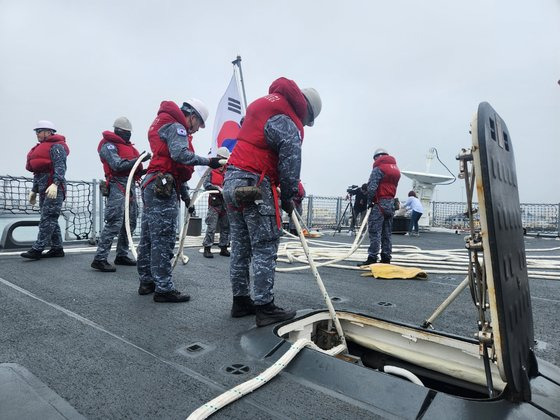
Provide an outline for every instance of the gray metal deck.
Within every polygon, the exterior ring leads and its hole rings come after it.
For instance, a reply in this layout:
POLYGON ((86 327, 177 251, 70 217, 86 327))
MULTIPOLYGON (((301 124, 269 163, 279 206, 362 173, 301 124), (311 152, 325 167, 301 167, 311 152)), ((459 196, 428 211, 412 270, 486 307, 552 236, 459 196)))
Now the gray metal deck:
MULTIPOLYGON (((135 268, 118 266, 118 273, 99 273, 89 267, 93 253, 69 254, 63 259, 27 261, 17 256, 0 256, 0 362, 19 365, 86 418, 108 418, 175 419, 184 418, 201 405, 226 390, 254 376, 268 367, 271 362, 246 351, 243 339, 254 326, 254 318, 231 319, 229 315, 231 294, 228 276, 229 259, 217 256, 213 260, 204 259, 197 249, 190 248, 186 252, 191 258, 187 266, 178 265, 175 275, 177 287, 190 293, 193 300, 183 304, 155 304, 150 297, 137 295, 137 276, 135 268), (249 373, 231 374, 225 369, 234 364, 249 367, 249 373), (200 348, 193 353, 185 348, 194 344, 200 348)), ((418 397, 422 402, 425 389, 393 377, 379 385, 393 389, 398 400, 388 404, 368 404, 347 396, 327 385, 318 385, 303 375, 284 372, 268 384, 216 414, 214 418, 311 418, 315 419, 414 418, 418 411, 418 397)), ((330 296, 341 298, 334 306, 419 326, 463 279, 465 275, 430 275, 429 280, 378 280, 360 277, 358 272, 331 268, 319 268, 330 296), (391 302, 393 306, 381 306, 377 302, 391 302)), ((538 357, 560 366, 560 281, 531 279, 530 286, 538 357)), ((310 271, 288 274, 278 272, 275 289, 277 304, 300 309, 323 309, 322 300, 310 271)), ((476 330, 475 311, 467 290, 433 323, 437 329, 470 337, 476 330)), ((393 235, 396 244, 411 244, 434 249, 463 247, 463 236, 440 233, 427 233, 418 238, 393 235)), ((526 248, 549 248, 560 245, 557 240, 527 238, 526 248)), ((16 399, 6 401, 0 397, 0 419, 13 412, 16 399)), ((321 238, 349 242, 353 238, 338 236, 321 238)), ((345 379, 351 386, 360 387, 351 374, 345 379)), ((511 416, 524 416, 523 412, 510 411, 511 416)), ((26 417, 22 406, 20 419, 26 417)))

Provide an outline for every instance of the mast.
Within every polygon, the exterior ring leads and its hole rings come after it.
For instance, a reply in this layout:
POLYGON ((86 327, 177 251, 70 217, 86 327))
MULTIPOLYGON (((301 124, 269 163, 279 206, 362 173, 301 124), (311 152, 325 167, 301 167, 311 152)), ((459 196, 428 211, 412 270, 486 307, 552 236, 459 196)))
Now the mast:
POLYGON ((245 89, 243 76, 242 71, 241 62, 242 60, 240 54, 239 56, 238 54, 236 59, 232 61, 232 64, 238 68, 239 72, 239 80, 241 85, 243 97, 243 103, 244 111, 246 110, 247 106, 247 102, 245 89))

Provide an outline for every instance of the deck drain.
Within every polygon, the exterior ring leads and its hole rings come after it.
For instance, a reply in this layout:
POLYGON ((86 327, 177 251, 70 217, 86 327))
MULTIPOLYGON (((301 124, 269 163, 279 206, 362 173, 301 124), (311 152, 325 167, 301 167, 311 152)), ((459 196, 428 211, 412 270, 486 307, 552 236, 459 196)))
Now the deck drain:
POLYGON ((335 297, 337 296, 333 297, 332 296, 331 301, 336 302, 340 302, 343 300, 339 297, 335 297))
POLYGON ((393 303, 384 301, 379 301, 381 302, 377 302, 377 305, 385 307, 391 307, 396 306, 393 303))
POLYGON ((198 342, 181 347, 177 351, 181 354, 188 357, 197 357, 213 349, 216 346, 208 345, 198 342))
POLYGON ((243 364, 233 364, 224 368, 225 372, 228 373, 235 375, 240 375, 248 373, 251 369, 249 367, 243 364))
POLYGON ((187 346, 185 349, 187 352, 192 353, 198 352, 203 350, 204 349, 201 345, 197 344, 192 344, 194 345, 187 346))

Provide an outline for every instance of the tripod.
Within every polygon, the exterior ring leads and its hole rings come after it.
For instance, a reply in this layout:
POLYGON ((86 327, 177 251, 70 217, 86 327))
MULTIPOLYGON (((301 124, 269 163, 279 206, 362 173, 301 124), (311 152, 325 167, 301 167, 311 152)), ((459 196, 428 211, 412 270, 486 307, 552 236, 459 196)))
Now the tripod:
POLYGON ((354 231, 355 219, 356 217, 352 200, 352 195, 350 195, 348 199, 348 202, 341 216, 338 221, 335 229, 333 233, 333 237, 338 231, 340 234, 341 230, 341 225, 343 221, 348 210, 350 209, 351 213, 352 221, 351 225, 349 229, 349 233, 354 231))

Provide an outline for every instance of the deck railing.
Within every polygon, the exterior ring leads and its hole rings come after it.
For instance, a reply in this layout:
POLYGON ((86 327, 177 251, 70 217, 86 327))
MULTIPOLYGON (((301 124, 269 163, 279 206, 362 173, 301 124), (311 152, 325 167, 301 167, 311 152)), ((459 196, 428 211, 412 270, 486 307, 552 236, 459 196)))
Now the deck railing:
MULTIPOLYGON (((66 222, 65 233, 65 240, 79 240, 88 239, 93 242, 102 230, 105 198, 99 194, 99 180, 89 181, 68 181, 65 201, 63 207, 62 214, 66 222)), ((352 221, 352 212, 347 198, 308 195, 303 201, 303 218, 309 228, 331 229, 338 227, 348 230, 352 221)), ((0 176, 0 218, 39 217, 39 205, 31 206, 28 202, 28 196, 32 186, 32 179, 24 177, 0 176)), ((528 234, 550 234, 560 236, 560 204, 524 203, 521 206, 522 223, 528 234)), ((466 203, 456 202, 433 202, 432 207, 432 226, 453 229, 463 229, 467 227, 466 210, 466 203)), ((207 213, 207 200, 202 198, 196 205, 196 215, 204 220, 207 213)), ((135 235, 139 234, 142 205, 138 194, 139 210, 139 217, 135 235)), ((184 212, 180 211, 180 220, 184 212)))

